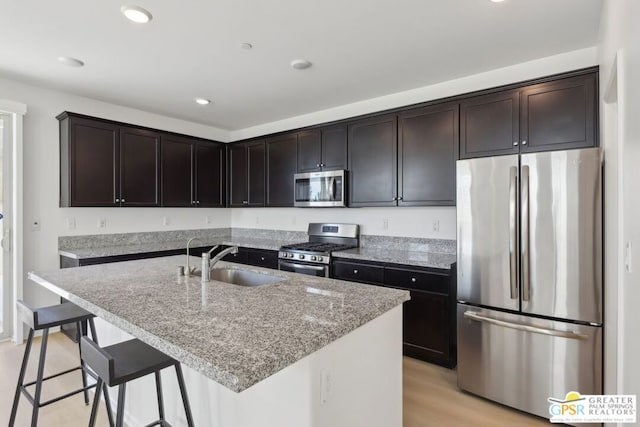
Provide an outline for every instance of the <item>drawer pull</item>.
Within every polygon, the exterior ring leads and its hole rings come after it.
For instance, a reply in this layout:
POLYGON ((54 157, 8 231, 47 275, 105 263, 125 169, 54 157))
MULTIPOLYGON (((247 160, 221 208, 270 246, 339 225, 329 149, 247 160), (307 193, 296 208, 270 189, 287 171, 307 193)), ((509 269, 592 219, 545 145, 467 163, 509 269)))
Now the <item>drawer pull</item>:
POLYGON ((354 269, 353 272, 354 274, 358 274, 358 270, 356 269, 354 269))
POLYGON ((265 257, 261 257, 261 261, 265 261, 265 257))
POLYGON ((414 277, 412 277, 411 280, 411 282, 415 283, 416 282, 416 278, 414 277))

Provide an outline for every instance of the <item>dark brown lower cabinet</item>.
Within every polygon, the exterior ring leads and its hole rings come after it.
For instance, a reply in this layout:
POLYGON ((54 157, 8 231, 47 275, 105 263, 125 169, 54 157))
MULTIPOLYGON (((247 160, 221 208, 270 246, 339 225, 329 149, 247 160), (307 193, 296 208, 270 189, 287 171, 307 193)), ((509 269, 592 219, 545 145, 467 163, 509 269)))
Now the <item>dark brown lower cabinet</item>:
POLYGON ((453 265, 451 270, 434 269, 402 265, 361 261, 356 262, 343 259, 335 259, 332 264, 331 278, 409 290, 412 298, 403 305, 403 353, 407 356, 452 368, 456 365, 456 320, 454 315, 455 299, 455 283, 456 271, 453 265))

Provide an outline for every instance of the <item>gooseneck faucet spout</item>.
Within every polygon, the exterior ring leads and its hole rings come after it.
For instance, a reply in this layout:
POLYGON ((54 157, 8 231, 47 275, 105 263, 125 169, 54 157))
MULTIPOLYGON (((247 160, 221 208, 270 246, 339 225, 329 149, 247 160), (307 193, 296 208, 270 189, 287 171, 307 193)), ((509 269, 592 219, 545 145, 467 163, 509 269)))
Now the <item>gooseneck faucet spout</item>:
POLYGON ((210 281, 210 270, 214 268, 215 264, 228 254, 238 254, 238 246, 232 246, 225 249, 220 252, 211 259, 211 253, 219 246, 214 246, 211 250, 202 253, 202 272, 201 277, 203 282, 207 282, 210 281))
POLYGON ((195 240, 196 240, 202 244, 203 243, 199 238, 195 237, 188 239, 187 246, 187 263, 186 270, 188 270, 184 273, 188 276, 191 276, 195 271, 195 266, 193 270, 191 269, 189 261, 190 253, 190 249, 191 243, 195 240))

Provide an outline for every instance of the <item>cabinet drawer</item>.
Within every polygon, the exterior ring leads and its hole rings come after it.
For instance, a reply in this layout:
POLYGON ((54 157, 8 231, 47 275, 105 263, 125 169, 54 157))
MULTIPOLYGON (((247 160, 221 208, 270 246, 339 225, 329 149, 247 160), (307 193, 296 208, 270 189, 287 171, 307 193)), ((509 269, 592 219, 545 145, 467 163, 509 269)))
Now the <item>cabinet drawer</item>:
POLYGON ((384 281, 385 285, 408 289, 414 289, 445 294, 449 294, 449 275, 433 273, 418 270, 404 269, 401 268, 385 267, 384 281))
POLYGON ((332 277, 337 279, 382 285, 384 281, 384 267, 380 266, 356 263, 340 261, 333 261, 333 273, 332 277))
POLYGON ((250 265, 274 269, 278 269, 278 252, 269 250, 256 250, 248 249, 248 264, 250 265))

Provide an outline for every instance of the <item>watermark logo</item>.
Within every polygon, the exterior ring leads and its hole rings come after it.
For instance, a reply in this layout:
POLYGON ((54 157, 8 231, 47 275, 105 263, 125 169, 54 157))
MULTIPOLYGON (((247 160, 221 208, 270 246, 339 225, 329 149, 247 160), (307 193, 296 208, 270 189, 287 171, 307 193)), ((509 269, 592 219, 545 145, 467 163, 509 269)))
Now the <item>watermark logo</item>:
POLYGON ((551 423, 601 423, 605 422, 620 423, 636 423, 636 395, 582 395, 575 391, 570 391, 565 395, 564 399, 551 397, 548 398, 550 419, 551 423))

